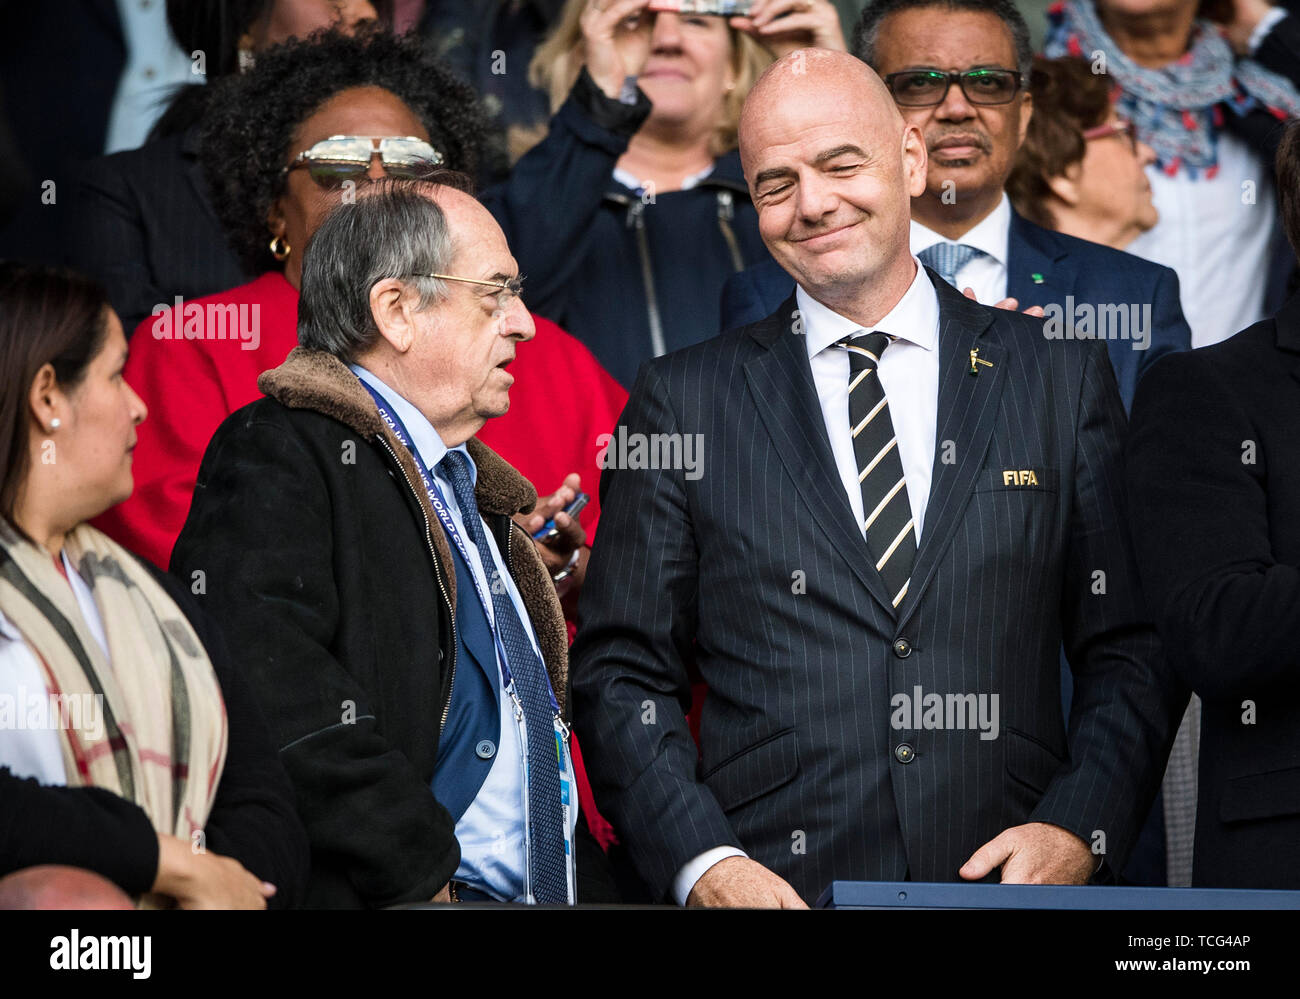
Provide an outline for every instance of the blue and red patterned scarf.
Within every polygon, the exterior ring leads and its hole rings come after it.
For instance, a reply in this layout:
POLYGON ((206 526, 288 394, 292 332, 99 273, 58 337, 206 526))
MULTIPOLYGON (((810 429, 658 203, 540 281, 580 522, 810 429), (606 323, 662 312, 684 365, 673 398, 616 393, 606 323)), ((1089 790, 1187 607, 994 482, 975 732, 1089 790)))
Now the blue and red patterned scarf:
POLYGON ((1135 124, 1138 137, 1154 149, 1159 167, 1171 177, 1184 170, 1193 180, 1202 172, 1211 179, 1218 171, 1218 140, 1226 111, 1242 117, 1261 107, 1282 120, 1300 115, 1300 94, 1290 81, 1247 58, 1237 59, 1216 25, 1207 20, 1196 20, 1187 52, 1175 62, 1157 69, 1140 66, 1122 52, 1103 27, 1091 0, 1064 0, 1050 7, 1044 53, 1050 57, 1075 56, 1094 61, 1102 54, 1105 72, 1117 83, 1116 103, 1119 114, 1135 124))

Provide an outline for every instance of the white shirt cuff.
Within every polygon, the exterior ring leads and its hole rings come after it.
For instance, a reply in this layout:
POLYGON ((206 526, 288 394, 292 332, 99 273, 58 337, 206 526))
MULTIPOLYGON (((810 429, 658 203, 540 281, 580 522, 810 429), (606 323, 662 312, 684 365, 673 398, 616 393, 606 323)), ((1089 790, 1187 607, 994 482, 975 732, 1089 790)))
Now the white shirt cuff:
POLYGON ((1288 11, 1282 7, 1274 7, 1263 16, 1250 36, 1248 43, 1248 52, 1253 56, 1267 35, 1279 21, 1287 16, 1288 11))
POLYGON ((706 851, 683 865, 673 880, 672 889, 673 896, 679 905, 685 906, 690 893, 699 879, 713 866, 721 860, 735 856, 748 857, 742 850, 728 846, 721 846, 706 851))

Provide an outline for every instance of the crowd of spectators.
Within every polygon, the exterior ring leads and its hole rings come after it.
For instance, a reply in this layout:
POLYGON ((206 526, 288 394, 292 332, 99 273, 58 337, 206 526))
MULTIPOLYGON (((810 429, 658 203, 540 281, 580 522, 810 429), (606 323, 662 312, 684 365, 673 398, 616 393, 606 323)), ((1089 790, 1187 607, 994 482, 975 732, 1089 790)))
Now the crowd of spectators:
MULTIPOLYGON (((601 454, 644 362, 769 315, 793 296, 795 280, 770 257, 738 150, 737 132, 748 93, 772 61, 810 47, 850 52, 877 72, 928 150, 927 188, 911 202, 911 253, 979 303, 1040 315, 1074 304, 1148 306, 1144 333, 1106 343, 1125 409, 1158 359, 1221 342, 1280 310, 1298 283, 1279 208, 1297 177, 1275 167, 1285 125, 1300 115, 1300 16, 1261 0, 1064 0, 1049 8, 1040 55, 1013 0, 758 0, 744 18, 652 9, 647 0, 174 0, 122 2, 10 5, 0 53, 0 694, 102 695, 102 730, 0 728, 0 904, 187 906, 387 905, 434 897, 443 884, 510 900, 509 876, 454 863, 445 814, 396 815, 418 775, 418 718, 287 751, 354 693, 336 662, 369 626, 360 576, 327 590, 232 544, 266 545, 298 527, 315 576, 352 572, 347 553, 306 549, 313 521, 339 515, 314 492, 316 424, 331 406, 300 387, 325 370, 339 387, 366 350, 415 380, 397 318, 381 340, 304 353, 304 267, 318 231, 368 197, 392 198, 392 213, 445 215, 453 237, 499 230, 517 274, 386 273, 406 258, 373 251, 376 280, 419 279, 425 296, 461 294, 518 325, 508 408, 485 422, 468 451, 490 532, 483 480, 542 497, 516 520, 528 564, 512 564, 507 520, 499 527, 511 598, 534 615, 527 636, 565 701, 543 617, 578 633, 577 600, 599 524, 601 454), (281 446, 305 463, 293 509, 229 511, 254 485, 206 464, 222 446, 249 464, 281 446), (404 863, 433 865, 437 882, 403 885, 380 832, 357 830, 368 809, 391 809, 404 863), (267 396, 316 416, 241 436, 231 417, 267 396), (282 642, 257 603, 291 605, 307 642, 282 642), (400 780, 357 762, 403 756, 400 780), (431 860, 401 837, 442 837, 431 860), (314 654, 331 663, 313 693, 314 654), (374 797, 358 789, 365 780, 392 780, 374 797), (481 444, 519 473, 501 472, 481 444)), ((1201 702, 1193 696, 1147 829, 1121 878, 1145 886, 1192 883, 1201 702)), ((646 897, 589 787, 575 739, 578 858, 595 858, 577 880, 577 901, 646 897)), ((370 711, 401 711, 402 688, 353 675, 370 711)), ((447 618, 458 617, 479 571, 459 564, 447 618)), ((453 656, 469 647, 430 624, 417 633, 453 656)), ((386 666, 370 648, 365 671, 386 666)))

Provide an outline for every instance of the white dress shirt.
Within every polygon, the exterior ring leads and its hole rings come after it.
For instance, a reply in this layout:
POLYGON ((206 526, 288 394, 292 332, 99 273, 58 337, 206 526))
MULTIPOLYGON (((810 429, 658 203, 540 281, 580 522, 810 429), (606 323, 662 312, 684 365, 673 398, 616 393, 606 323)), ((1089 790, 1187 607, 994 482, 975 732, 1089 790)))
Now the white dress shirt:
MULTIPOLYGON (((864 328, 813 299, 800 285, 796 289, 796 305, 800 314, 813 377, 833 455, 858 530, 865 536, 863 504, 850 426, 848 395, 850 367, 848 351, 834 344, 850 336, 882 331, 898 338, 888 346, 881 358, 879 376, 886 394, 919 545, 929 495, 936 442, 939 375, 939 308, 937 292, 919 261, 914 259, 917 274, 901 299, 875 327, 864 328)), ((682 866, 673 880, 672 891, 677 902, 683 906, 695 884, 708 869, 725 857, 747 855, 734 847, 722 846, 704 852, 682 866)))
POLYGON ((1181 307, 1191 329, 1191 343, 1194 348, 1219 342, 1263 318, 1265 282, 1270 267, 1278 217, 1276 197, 1270 174, 1260 157, 1242 141, 1224 129, 1218 135, 1219 170, 1213 178, 1201 173, 1193 180, 1184 170, 1171 177, 1153 165, 1147 171, 1160 221, 1126 247, 1127 251, 1174 269, 1179 278, 1181 307))
POLYGON ((913 219, 910 224, 910 250, 916 257, 924 250, 940 242, 960 243, 983 251, 983 255, 975 257, 956 272, 958 291, 972 287, 979 303, 992 306, 1006 297, 1008 268, 1007 263, 1011 209, 1008 197, 1004 193, 996 208, 969 231, 956 240, 949 240, 913 219))
MULTIPOLYGON (((45 674, 22 635, 7 617, 0 612, 0 766, 7 767, 16 778, 35 778, 44 785, 61 786, 67 783, 59 731, 52 722, 61 716, 49 709, 49 695, 45 674), (38 727, 27 727, 34 719, 41 723, 38 727)), ((79 608, 88 627, 107 657, 107 643, 101 619, 90 590, 63 553, 61 558, 79 608)))
MULTIPOLYGON (((461 849, 461 862, 453 878, 505 901, 526 902, 526 841, 524 820, 526 797, 523 747, 510 698, 506 693, 498 648, 498 676, 496 685, 500 723, 496 752, 490 771, 474 800, 456 823, 455 834, 461 849)), ((436 469, 448 450, 437 432, 420 411, 370 371, 355 364, 349 368, 381 394, 404 425, 416 451, 439 490, 469 554, 469 567, 484 595, 492 593, 478 551, 468 532, 451 483, 436 469)), ((492 533, 485 527, 491 558, 522 623, 530 643, 542 658, 529 615, 492 533)), ((468 460, 472 482, 476 482, 477 468, 464 445, 456 447, 468 460)), ((570 836, 576 827, 578 807, 574 793, 570 813, 570 836)), ((489 598, 484 610, 495 630, 493 607, 489 598)), ((475 668, 469 663, 460 664, 466 668, 475 668)))

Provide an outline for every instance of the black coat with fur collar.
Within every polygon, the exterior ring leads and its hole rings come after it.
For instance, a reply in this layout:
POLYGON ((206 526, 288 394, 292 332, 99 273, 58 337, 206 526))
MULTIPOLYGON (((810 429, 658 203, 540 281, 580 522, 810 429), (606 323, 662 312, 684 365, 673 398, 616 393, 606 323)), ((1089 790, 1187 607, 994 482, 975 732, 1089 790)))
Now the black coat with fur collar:
MULTIPOLYGON (((313 849, 306 904, 324 907, 384 906, 431 899, 460 863, 453 820, 430 792, 437 745, 453 677, 455 584, 449 547, 424 493, 414 460, 381 421, 371 398, 349 369, 331 355, 297 348, 280 367, 261 375, 258 387, 268 396, 233 413, 216 432, 204 457, 188 519, 172 554, 171 570, 187 579, 222 626, 258 697, 291 780, 313 849)), ((536 503, 534 488, 491 450, 471 438, 467 445, 478 467, 476 494, 481 513, 495 536, 530 615, 561 709, 567 717, 567 641, 561 610, 547 572, 526 533, 508 518, 536 503)))

